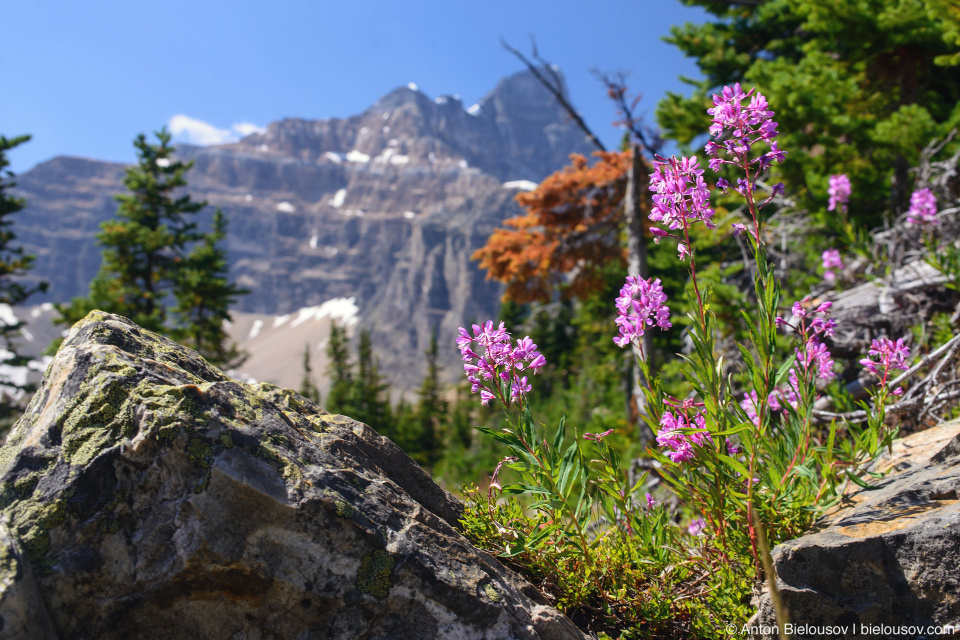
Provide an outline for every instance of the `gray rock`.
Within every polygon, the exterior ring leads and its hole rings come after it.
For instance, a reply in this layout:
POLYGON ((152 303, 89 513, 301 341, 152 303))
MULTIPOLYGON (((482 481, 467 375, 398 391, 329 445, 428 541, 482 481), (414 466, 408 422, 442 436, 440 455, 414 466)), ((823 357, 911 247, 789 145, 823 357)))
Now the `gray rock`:
MULTIPOLYGON (((792 624, 808 626, 790 636, 795 639, 830 637, 822 633, 823 627, 838 627, 845 631, 832 637, 855 638, 899 637, 935 637, 934 627, 960 624, 960 457, 957 453, 960 442, 960 423, 949 423, 897 441, 891 454, 876 462, 876 469, 893 472, 870 488, 846 495, 841 506, 821 521, 816 532, 777 546, 772 553, 778 584, 792 624)), ((768 630, 754 634, 754 638, 776 638, 770 631, 776 622, 768 592, 761 595, 759 611, 750 624, 768 630)))
POLYGON ((473 548, 455 529, 462 506, 388 440, 347 417, 329 414, 295 393, 267 385, 247 387, 211 367, 195 353, 116 316, 94 312, 74 327, 47 371, 40 389, 0 452, 0 506, 11 535, 0 534, 3 549, 0 594, 4 638, 124 639, 239 639, 534 638, 579 639, 584 637, 569 620, 550 608, 537 591, 490 556, 473 548))
POLYGON ((7 640, 57 640, 58 636, 36 583, 32 568, 24 558, 23 552, 16 538, 12 536, 5 523, 0 521, 0 635, 7 640))

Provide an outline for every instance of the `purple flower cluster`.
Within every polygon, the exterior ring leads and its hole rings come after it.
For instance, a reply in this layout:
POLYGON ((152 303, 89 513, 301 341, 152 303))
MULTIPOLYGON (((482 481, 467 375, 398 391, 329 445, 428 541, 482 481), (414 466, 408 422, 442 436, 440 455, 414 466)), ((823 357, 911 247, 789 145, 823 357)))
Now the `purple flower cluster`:
POLYGON ((496 328, 492 320, 482 326, 472 325, 473 337, 463 326, 459 330, 460 336, 455 340, 461 353, 466 375, 472 386, 471 392, 475 394, 480 391, 481 404, 486 405, 493 399, 499 397, 501 380, 510 383, 510 398, 499 398, 506 405, 525 396, 531 389, 527 376, 521 374, 526 368, 537 374, 546 363, 545 358, 537 351, 537 347, 528 336, 517 341, 515 346, 502 321, 496 328), (473 342, 477 345, 482 355, 472 349, 473 342))
MULTIPOLYGON (((709 228, 715 228, 712 218, 714 214, 709 201, 709 187, 702 178, 703 170, 699 168, 699 162, 696 156, 678 159, 674 156, 667 160, 657 154, 654 161, 654 171, 650 179, 650 190, 656 192, 652 198, 653 206, 649 219, 661 223, 670 230, 687 229, 694 221, 701 221, 709 228)), ((653 231, 656 243, 661 237, 669 234, 661 230, 653 231)))
POLYGON ((822 266, 825 270, 824 279, 829 282, 834 282, 836 279, 836 274, 832 269, 843 269, 844 265, 839 250, 835 249, 826 249, 822 255, 822 266))
POLYGON ((660 418, 661 429, 657 431, 656 439, 658 446, 667 448, 666 456, 676 463, 692 461, 696 456, 696 447, 701 447, 714 440, 706 429, 705 418, 702 412, 698 412, 691 420, 685 413, 679 411, 675 413, 667 411, 660 418), (687 434, 681 430, 697 429, 687 434))
MULTIPOLYGON (((795 372, 791 369, 788 385, 784 388, 776 388, 767 396, 766 403, 771 411, 782 411, 782 402, 797 407, 799 398, 796 390, 799 385, 795 372)), ((745 394, 740 404, 753 424, 759 426, 760 422, 759 414, 760 404, 756 390, 745 394)))
POLYGON ((736 83, 733 87, 725 86, 720 95, 714 94, 713 99, 714 106, 706 111, 712 117, 712 124, 709 129, 711 135, 718 139, 729 131, 729 137, 721 142, 709 141, 705 148, 706 154, 712 158, 709 163, 711 170, 718 172, 723 164, 733 164, 742 167, 747 163, 759 165, 761 171, 774 162, 782 163, 785 157, 785 152, 779 148, 777 140, 777 123, 772 120, 774 112, 770 110, 766 98, 754 88, 744 93, 740 84, 736 83), (751 147, 761 142, 768 144, 771 150, 749 161, 751 147), (734 160, 726 160, 718 156, 723 150, 734 160), (749 98, 749 104, 742 103, 749 98))
POLYGON ((638 344, 642 344, 641 339, 647 327, 656 326, 663 330, 669 329, 672 325, 669 320, 669 308, 665 304, 667 297, 663 290, 660 279, 642 279, 637 276, 628 276, 616 301, 618 316, 615 321, 619 329, 620 337, 615 337, 614 342, 622 348, 636 340, 638 344))
POLYGON ((797 364, 803 373, 812 372, 822 380, 828 381, 835 377, 832 358, 822 339, 833 335, 836 324, 834 320, 827 318, 833 303, 828 301, 820 304, 812 311, 808 311, 799 301, 793 304, 792 311, 794 324, 789 323, 781 317, 776 318, 776 325, 781 326, 790 326, 798 333, 802 340, 802 346, 795 349, 797 364))
POLYGON ((907 222, 912 224, 923 225, 934 225, 940 222, 936 219, 937 209, 937 203, 935 197, 930 189, 924 188, 912 193, 908 213, 907 222))
POLYGON ((860 363, 867 370, 881 379, 881 384, 886 384, 888 376, 891 371, 908 369, 907 360, 910 356, 910 348, 905 345, 903 337, 894 341, 888 338, 873 339, 868 353, 870 357, 861 359, 860 363))
POLYGON ((851 184, 847 174, 839 174, 829 176, 829 182, 828 193, 829 197, 828 206, 828 211, 833 211, 838 209, 845 213, 847 210, 847 206, 851 193, 851 184))
MULTIPOLYGON (((782 409, 781 402, 785 402, 794 407, 798 406, 802 390, 801 381, 808 382, 818 378, 827 382, 836 376, 833 370, 834 362, 828 349, 822 340, 833 335, 837 322, 828 317, 833 302, 826 301, 811 311, 807 310, 801 302, 795 302, 792 307, 792 323, 779 316, 775 320, 777 327, 789 327, 797 333, 801 341, 801 345, 795 348, 796 365, 789 370, 787 387, 773 390, 767 400, 767 404, 773 411, 782 409)), ((741 404, 753 421, 757 422, 745 405, 748 401, 753 404, 753 414, 756 415, 756 395, 751 398, 745 398, 741 404)))

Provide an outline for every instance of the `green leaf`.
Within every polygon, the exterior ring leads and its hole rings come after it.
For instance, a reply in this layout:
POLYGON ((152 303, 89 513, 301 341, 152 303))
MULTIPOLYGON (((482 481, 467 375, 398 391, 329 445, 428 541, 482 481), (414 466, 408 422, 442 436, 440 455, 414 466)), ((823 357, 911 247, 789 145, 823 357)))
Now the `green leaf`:
POLYGON ((724 463, 738 472, 745 479, 750 477, 749 471, 747 469, 741 462, 725 454, 717 454, 717 458, 724 463))
POLYGON ((580 461, 578 443, 574 442, 567 448, 560 466, 559 477, 557 485, 559 491, 562 496, 566 497, 573 484, 573 480, 579 475, 580 469, 580 461))
POLYGON ((566 413, 564 412, 559 421, 558 427, 553 440, 553 448, 556 450, 560 450, 565 437, 566 425, 566 413))

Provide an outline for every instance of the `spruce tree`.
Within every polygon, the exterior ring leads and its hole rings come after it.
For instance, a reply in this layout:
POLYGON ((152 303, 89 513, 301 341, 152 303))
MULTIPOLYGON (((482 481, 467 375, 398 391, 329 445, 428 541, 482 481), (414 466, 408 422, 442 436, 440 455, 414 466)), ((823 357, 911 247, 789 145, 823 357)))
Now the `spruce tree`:
POLYGON ((444 426, 448 420, 449 402, 443 397, 440 379, 439 356, 436 332, 432 332, 429 346, 425 353, 427 361, 427 370, 418 392, 419 398, 415 415, 416 448, 411 455, 422 464, 432 467, 443 454, 441 445, 444 432, 444 426))
POLYGON ((225 255, 218 245, 225 235, 225 222, 221 213, 215 213, 213 229, 208 235, 199 231, 196 217, 208 204, 204 201, 195 201, 183 191, 187 185, 185 174, 195 163, 174 159, 170 133, 163 129, 156 133, 157 144, 150 144, 142 133, 133 141, 138 153, 138 163, 127 169, 124 184, 129 192, 116 195, 119 205, 116 217, 102 224, 97 239, 103 250, 103 262, 100 271, 91 284, 89 296, 56 307, 59 313, 58 323, 73 324, 94 309, 123 315, 142 327, 183 341, 220 366, 234 365, 242 359, 235 346, 229 345, 222 324, 229 319, 229 307, 236 297, 246 292, 229 283, 225 255))
POLYGON ((224 324, 230 320, 229 307, 235 298, 250 292, 236 286, 229 281, 228 266, 226 252, 219 244, 225 239, 226 222, 221 210, 217 209, 214 215, 212 230, 197 243, 175 271, 174 292, 177 303, 173 310, 175 321, 174 337, 181 343, 194 349, 212 364, 225 369, 238 367, 247 357, 227 335, 224 324))
MULTIPOLYGON (((24 284, 22 278, 33 266, 34 256, 25 254, 22 247, 11 246, 16 238, 12 228, 11 216, 24 208, 25 200, 10 195, 8 191, 16 186, 13 172, 9 170, 8 151, 30 140, 31 136, 25 135, 10 139, 0 135, 0 305, 10 306, 9 317, 0 319, 0 337, 2 341, 0 348, 0 363, 9 366, 26 366, 27 359, 17 354, 15 340, 19 336, 24 323, 16 320, 12 313, 12 307, 24 303, 29 296, 38 291, 45 291, 48 283, 42 282, 33 287, 24 284)), ((20 385, 9 379, 0 381, 0 432, 6 431, 20 412, 20 405, 14 398, 22 392, 31 390, 30 385, 20 385)))
POLYGON ((313 379, 311 361, 310 349, 309 344, 305 345, 303 360, 303 375, 299 390, 300 395, 316 403, 320 403, 320 393, 318 388, 313 379))
POLYGON ((350 361, 348 340, 345 327, 335 320, 330 327, 330 333, 327 346, 328 368, 328 375, 330 379, 330 388, 328 393, 327 410, 333 413, 338 413, 351 416, 354 412, 353 399, 353 373, 350 361))
POLYGON ((351 416, 373 428, 379 432, 384 429, 388 421, 389 413, 389 402, 384 397, 387 386, 384 382, 372 350, 372 344, 369 331, 364 329, 360 333, 358 344, 358 360, 357 375, 353 389, 353 404, 355 408, 355 414, 351 416))

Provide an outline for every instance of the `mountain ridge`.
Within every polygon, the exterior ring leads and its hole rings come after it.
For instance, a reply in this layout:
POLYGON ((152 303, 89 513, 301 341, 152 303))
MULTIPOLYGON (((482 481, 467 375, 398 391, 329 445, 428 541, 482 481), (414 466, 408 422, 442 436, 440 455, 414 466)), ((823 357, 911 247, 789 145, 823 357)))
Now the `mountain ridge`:
MULTIPOLYGON (((283 118, 235 143, 203 147, 178 145, 177 156, 196 162, 187 177, 191 194, 210 203, 206 218, 219 206, 229 218, 226 244, 232 279, 253 292, 237 301, 237 311, 280 315, 337 298, 356 298, 361 325, 372 330, 375 348, 392 383, 408 388, 420 380, 422 354, 435 330, 442 344, 453 343, 457 327, 469 321, 495 317, 503 287, 486 279, 469 257, 502 221, 521 212, 514 199, 518 188, 528 188, 565 164, 570 153, 591 151, 582 134, 567 118, 563 109, 528 71, 501 80, 474 108, 466 109, 454 95, 432 98, 412 87, 397 87, 362 113, 347 117, 318 120, 283 118)), ((51 290, 29 302, 64 301, 85 293, 101 262, 95 238, 100 223, 116 214, 114 194, 123 191, 123 164, 61 155, 18 176, 17 194, 27 199, 27 207, 17 218, 16 234, 27 252, 38 256, 31 278, 49 280, 51 290)), ((458 361, 452 347, 443 359, 451 377, 458 361)))

